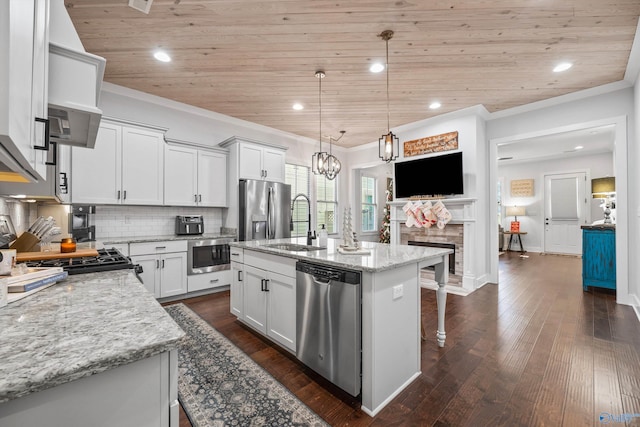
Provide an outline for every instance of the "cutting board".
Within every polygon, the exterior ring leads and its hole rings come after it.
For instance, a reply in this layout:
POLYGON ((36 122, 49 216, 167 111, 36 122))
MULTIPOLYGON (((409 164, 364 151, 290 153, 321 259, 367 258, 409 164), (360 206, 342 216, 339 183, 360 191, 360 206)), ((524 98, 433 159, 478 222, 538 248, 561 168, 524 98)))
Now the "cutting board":
POLYGON ((60 251, 40 252, 18 252, 16 257, 16 261, 19 262, 41 260, 64 258, 88 257, 93 256, 98 256, 98 251, 95 249, 78 249, 74 252, 68 253, 61 253, 60 251))

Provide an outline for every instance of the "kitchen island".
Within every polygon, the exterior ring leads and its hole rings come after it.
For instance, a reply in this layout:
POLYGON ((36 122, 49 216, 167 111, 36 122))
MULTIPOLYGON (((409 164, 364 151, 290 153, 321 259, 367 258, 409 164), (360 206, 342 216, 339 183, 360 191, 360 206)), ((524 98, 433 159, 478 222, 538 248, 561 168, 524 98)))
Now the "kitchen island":
POLYGON ((38 425, 57 426, 80 425, 164 426, 177 425, 179 405, 177 401, 177 345, 184 333, 131 272, 122 270, 106 272, 74 275, 50 287, 0 309, 0 421, 0 425, 38 425))
POLYGON ((305 245, 306 238, 230 242, 232 264, 231 311, 240 320, 267 336, 293 353, 297 353, 295 335, 299 321, 296 317, 295 278, 295 265, 298 260, 361 272, 361 282, 362 410, 373 417, 421 373, 420 354, 420 269, 434 265, 437 283, 438 320, 437 335, 438 345, 442 347, 445 341, 444 315, 446 302, 445 286, 448 279, 448 259, 451 249, 361 242, 362 246, 371 253, 360 255, 343 254, 338 251, 339 240, 329 239, 325 249, 300 251, 287 249, 287 244, 305 245), (243 282, 243 276, 261 274, 270 285, 265 293, 265 316, 256 315, 255 289, 249 289, 256 280, 243 282))

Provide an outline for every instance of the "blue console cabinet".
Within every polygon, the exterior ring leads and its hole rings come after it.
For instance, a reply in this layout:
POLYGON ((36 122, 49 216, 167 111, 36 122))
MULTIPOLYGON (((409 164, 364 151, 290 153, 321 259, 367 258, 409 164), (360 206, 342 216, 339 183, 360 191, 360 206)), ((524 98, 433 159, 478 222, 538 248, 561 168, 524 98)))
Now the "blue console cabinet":
POLYGON ((582 226, 582 269, 583 289, 587 290, 588 286, 612 289, 616 290, 616 262, 615 239, 615 225, 593 225, 591 226, 582 226))

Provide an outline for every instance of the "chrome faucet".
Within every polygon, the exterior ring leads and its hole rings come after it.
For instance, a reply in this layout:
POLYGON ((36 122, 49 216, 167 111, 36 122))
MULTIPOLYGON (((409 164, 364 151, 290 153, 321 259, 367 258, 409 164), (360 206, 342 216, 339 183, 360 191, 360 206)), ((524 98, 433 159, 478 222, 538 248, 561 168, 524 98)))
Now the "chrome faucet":
POLYGON ((312 240, 316 238, 315 233, 315 229, 312 234, 311 225, 311 205, 310 200, 304 193, 298 193, 293 199, 291 205, 290 228, 291 232, 294 230, 293 219, 293 215, 294 211, 295 203, 299 197, 306 199, 308 207, 308 222, 307 241, 307 245, 312 245, 312 240))

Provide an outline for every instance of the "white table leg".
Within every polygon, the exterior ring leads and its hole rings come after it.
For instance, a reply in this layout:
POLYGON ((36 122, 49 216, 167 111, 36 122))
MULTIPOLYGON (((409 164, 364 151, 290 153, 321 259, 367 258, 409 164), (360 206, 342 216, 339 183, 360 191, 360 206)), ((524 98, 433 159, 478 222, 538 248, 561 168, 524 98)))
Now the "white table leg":
POLYGON ((438 282, 437 297, 438 323, 437 328, 437 339, 439 347, 444 347, 446 337, 445 328, 445 318, 446 300, 447 294, 445 288, 447 281, 448 283, 449 265, 449 260, 448 255, 445 255, 442 262, 435 264, 435 280, 438 282))

